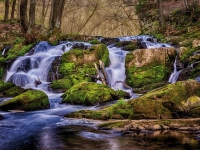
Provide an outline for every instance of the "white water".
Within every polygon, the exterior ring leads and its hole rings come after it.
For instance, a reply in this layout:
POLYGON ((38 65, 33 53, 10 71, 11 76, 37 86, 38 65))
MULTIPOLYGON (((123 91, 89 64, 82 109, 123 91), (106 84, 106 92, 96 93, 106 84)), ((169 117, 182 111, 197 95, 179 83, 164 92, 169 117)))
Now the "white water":
POLYGON ((171 74, 169 79, 168 82, 171 83, 175 83, 177 81, 180 74, 182 70, 177 71, 177 65, 176 67, 177 58, 176 56, 174 64, 173 67, 174 65, 174 70, 172 74, 171 74))
POLYGON ((126 88, 123 83, 125 83, 126 76, 125 73, 125 59, 126 55, 128 52, 116 47, 112 46, 108 46, 110 62, 110 66, 106 68, 106 70, 110 83, 110 85, 113 89, 118 90, 123 90, 127 92, 132 96, 133 96, 133 93, 131 88, 126 88))
POLYGON ((41 90, 45 92, 48 96, 54 96, 54 94, 49 91, 48 88, 49 83, 47 80, 48 74, 53 62, 56 57, 59 57, 70 50, 71 50, 73 45, 79 43, 81 43, 90 47, 90 43, 78 42, 66 42, 56 46, 52 46, 50 45, 46 42, 39 42, 32 50, 32 55, 29 54, 29 53, 24 56, 19 57, 12 65, 10 69, 7 71, 7 75, 6 76, 5 81, 10 81, 14 83, 15 85, 20 86, 24 88, 29 88, 41 90), (36 87, 35 83, 36 80, 39 80, 43 83, 37 86, 36 87))
POLYGON ((171 47, 171 45, 166 43, 161 43, 157 42, 157 38, 156 40, 153 36, 145 35, 141 35, 137 36, 133 36, 123 37, 119 37, 119 40, 122 41, 129 41, 138 40, 142 43, 140 44, 144 44, 146 47, 147 48, 152 48, 167 47, 171 47))

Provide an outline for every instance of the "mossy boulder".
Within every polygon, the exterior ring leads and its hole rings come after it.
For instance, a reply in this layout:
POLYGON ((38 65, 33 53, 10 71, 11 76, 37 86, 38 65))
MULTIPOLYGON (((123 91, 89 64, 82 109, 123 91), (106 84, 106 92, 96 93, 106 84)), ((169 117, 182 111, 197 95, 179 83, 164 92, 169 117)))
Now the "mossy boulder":
POLYGON ((13 83, 9 82, 5 82, 1 80, 0 81, 0 93, 9 89, 15 86, 13 83))
POLYGON ((126 97, 128 96, 126 92, 120 90, 116 91, 115 91, 106 85, 102 84, 98 84, 93 82, 84 82, 77 84, 72 87, 67 91, 63 94, 63 102, 66 103, 74 104, 89 105, 96 105, 100 103, 101 103, 118 99, 122 97, 126 97))
POLYGON ((0 105, 0 109, 3 110, 20 110, 29 111, 45 109, 49 108, 50 106, 49 102, 48 97, 44 92, 36 90, 30 90, 28 91, 23 93, 15 97, 10 100, 6 101, 2 104, 0 105))
MULTIPOLYGON (((138 49, 130 52, 127 54, 125 63, 126 69, 126 74, 127 76, 126 81, 129 86, 136 88, 140 88, 146 85, 151 85, 157 83, 165 81, 167 81, 172 71, 172 68, 175 57, 175 49, 171 47, 164 47, 162 48, 141 49, 138 49)), ((148 91, 148 86, 146 86, 146 87, 148 91)))
POLYGON ((87 76, 88 74, 92 76, 92 75, 96 75, 96 70, 93 63, 99 63, 99 59, 103 61, 105 65, 105 67, 109 65, 109 52, 106 45, 102 44, 97 44, 86 50, 78 49, 73 49, 61 56, 61 63, 59 69, 59 74, 62 74, 62 79, 55 81, 51 84, 51 88, 54 90, 59 90, 65 91, 69 89, 72 86, 78 83, 83 82, 91 82, 92 80, 91 78, 87 76))
POLYGON ((4 97, 14 97, 27 91, 29 89, 24 89, 19 86, 15 86, 11 88, 9 88, 9 89, 4 91, 1 93, 3 96, 4 97))
POLYGON ((24 89, 18 86, 15 86, 13 83, 9 82, 5 82, 1 80, 0 81, 0 97, 13 97, 18 95, 27 91, 27 89, 24 89))
POLYGON ((181 81, 174 84, 169 84, 165 86, 152 91, 138 98, 132 100, 120 102, 106 108, 101 109, 96 111, 86 110, 76 112, 66 115, 69 117, 79 117, 99 119, 108 119, 112 118, 117 119, 144 119, 160 119, 160 118, 164 119, 175 118, 196 117, 200 117, 200 83, 193 80, 189 80, 185 81, 181 81))

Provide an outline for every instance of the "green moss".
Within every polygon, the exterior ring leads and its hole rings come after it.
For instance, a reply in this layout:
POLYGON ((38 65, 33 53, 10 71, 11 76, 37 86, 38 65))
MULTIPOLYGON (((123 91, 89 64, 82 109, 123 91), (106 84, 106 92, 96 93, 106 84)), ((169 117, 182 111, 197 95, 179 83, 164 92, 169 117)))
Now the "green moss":
POLYGON ((0 109, 5 110, 23 110, 28 111, 44 109, 49 108, 49 104, 48 97, 44 92, 35 90, 30 90, 28 91, 23 93, 17 96, 12 99, 7 101, 0 105, 0 109))
POLYGON ((97 61, 100 60, 101 60, 105 63, 104 64, 106 68, 109 64, 110 63, 109 58, 109 52, 106 45, 102 44, 99 44, 95 45, 91 47, 91 50, 95 50, 95 53, 97 54, 95 54, 97 61))
POLYGON ((26 40, 24 38, 16 37, 14 43, 15 44, 19 44, 24 42, 26 40))
POLYGON ((28 52, 31 48, 32 48, 33 44, 26 45, 22 45, 22 43, 18 43, 20 44, 15 44, 8 52, 6 57, 7 61, 9 59, 14 59, 18 57, 19 56, 21 56, 28 52))
POLYGON ((157 64, 153 64, 155 65, 151 65, 143 67, 138 67, 140 68, 135 67, 131 67, 126 69, 127 77, 126 82, 127 80, 127 84, 133 87, 139 88, 140 87, 150 84, 161 82, 167 78, 170 72, 169 68, 168 68, 163 65, 157 64))
POLYGON ((3 64, 0 63, 0 78, 1 80, 4 74, 5 68, 4 70, 3 64))
MULTIPOLYGON (((79 116, 89 118, 93 118, 93 116, 98 116, 98 119, 112 119, 110 118, 117 119, 156 119, 160 118, 165 119, 173 118, 173 114, 176 113, 179 117, 184 117, 183 113, 187 116, 192 116, 199 117, 199 106, 194 104, 199 103, 200 91, 200 83, 193 80, 188 80, 186 81, 178 82, 174 84, 170 84, 152 91, 138 98, 128 101, 120 100, 115 104, 111 106, 98 110, 94 111, 87 111, 87 114, 83 111, 79 112, 79 116), (188 104, 187 110, 185 104, 188 104), (192 99, 195 98, 195 102, 194 99, 192 99)), ((75 117, 75 113, 73 113, 68 116, 75 117)))
MULTIPOLYGON (((102 44, 96 44, 98 45, 94 45, 91 49, 86 50, 74 49, 63 55, 62 54, 61 60, 61 64, 59 68, 59 73, 63 75, 64 80, 68 79, 71 81, 69 85, 68 83, 69 87, 82 82, 90 82, 93 80, 87 75, 92 75, 90 76, 96 75, 96 70, 93 64, 95 62, 97 65, 101 59, 105 64, 105 66, 108 65, 109 59, 109 54, 108 50, 106 46, 102 44)), ((62 88, 60 83, 57 83, 60 85, 56 86, 55 83, 56 85, 56 81, 52 84, 52 88, 54 89, 58 89, 59 86, 62 90, 65 90, 66 88, 62 88)), ((66 87, 66 85, 68 90, 68 86, 66 84, 65 87, 66 87)))
POLYGON ((1 80, 0 81, 0 92, 6 91, 7 90, 15 86, 13 83, 9 82, 5 82, 1 80))
POLYGON ((200 74, 200 64, 198 64, 191 72, 190 78, 195 78, 199 76, 200 74))
POLYGON ((110 129, 114 128, 118 127, 116 128, 120 128, 124 127, 125 124, 130 123, 130 121, 116 121, 112 122, 109 122, 103 123, 97 126, 101 129, 102 128, 110 128, 110 129))
POLYGON ((106 85, 94 83, 92 82, 83 82, 78 84, 77 84, 72 87, 67 91, 63 94, 64 100, 63 98, 63 102, 68 103, 77 104, 92 105, 96 105, 96 104, 117 99, 126 95, 126 93, 121 91, 115 91, 106 85))
POLYGON ((3 92, 3 96, 6 97, 13 97, 18 95, 27 91, 27 90, 22 88, 18 86, 14 86, 16 87, 13 87, 3 92))
POLYGON ((90 40, 89 43, 92 44, 100 44, 100 42, 96 39, 92 39, 94 40, 90 40))
POLYGON ((53 90, 57 90, 62 89, 60 90, 65 91, 69 89, 69 87, 70 89, 72 85, 72 81, 69 79, 58 79, 60 80, 53 81, 50 86, 53 90))
POLYGON ((73 63, 68 62, 70 63, 62 63, 61 67, 59 68, 59 72, 60 72, 65 75, 71 74, 71 73, 75 72, 75 64, 73 63))

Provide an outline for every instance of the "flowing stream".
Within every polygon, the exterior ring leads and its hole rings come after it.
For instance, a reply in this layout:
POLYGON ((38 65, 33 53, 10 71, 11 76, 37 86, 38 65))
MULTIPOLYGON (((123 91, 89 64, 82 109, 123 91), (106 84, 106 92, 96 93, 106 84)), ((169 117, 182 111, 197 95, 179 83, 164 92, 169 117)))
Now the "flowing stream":
POLYGON ((174 71, 172 72, 168 81, 170 83, 175 83, 177 81, 180 74, 182 70, 179 70, 178 72, 177 67, 177 63, 176 65, 177 59, 177 55, 174 62, 174 66, 173 64, 174 68, 174 71))
MULTIPOLYGON (((72 49, 75 44, 82 45, 86 49, 92 46, 88 43, 80 42, 64 42, 56 46, 52 46, 45 42, 40 42, 28 53, 24 56, 19 58, 12 64, 11 68, 7 71, 7 75, 5 81, 10 81, 22 87, 43 90, 49 97, 51 109, 38 111, 26 112, 0 112, 1 115, 6 118, 0 121, 0 150, 53 150, 57 149, 62 150, 96 149, 101 150, 107 149, 112 150, 131 149, 146 150, 154 148, 157 149, 161 148, 164 149, 171 149, 171 144, 176 144, 172 146, 183 150, 186 144, 190 149, 194 149, 199 146, 198 141, 193 139, 192 135, 186 135, 174 136, 174 134, 168 133, 162 134, 162 133, 143 136, 138 135, 138 138, 128 137, 123 137, 119 134, 106 131, 101 131, 96 129, 96 125, 99 121, 94 121, 83 119, 73 119, 65 118, 64 115, 78 110, 87 109, 93 110, 98 108, 92 106, 90 107, 75 105, 60 104, 61 100, 60 95, 62 94, 52 93, 48 90, 49 81, 48 80, 48 73, 55 58, 58 57, 72 49), (40 80, 42 84, 35 86, 35 80, 40 80), (160 136, 160 141, 156 138, 160 136), (155 144, 151 142, 155 140, 155 144)), ((108 46, 111 61, 110 66, 106 68, 107 73, 109 77, 110 86, 115 89, 124 89, 133 96, 132 89, 126 88, 123 83, 126 77, 125 72, 125 57, 127 52, 114 46, 108 46)), ((149 48, 164 46, 170 46, 166 44, 154 43, 147 40, 151 36, 138 36, 134 37, 124 37, 118 38, 122 41, 127 41, 136 39, 140 39, 149 48)))

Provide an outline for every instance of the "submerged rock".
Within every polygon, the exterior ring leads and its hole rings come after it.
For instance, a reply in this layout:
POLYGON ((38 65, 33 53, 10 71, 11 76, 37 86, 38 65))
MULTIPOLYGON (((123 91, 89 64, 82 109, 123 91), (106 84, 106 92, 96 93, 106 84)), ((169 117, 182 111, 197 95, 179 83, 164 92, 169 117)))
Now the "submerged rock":
POLYGON ((98 119, 111 119, 109 118, 118 119, 164 119, 175 118, 196 117, 200 117, 200 83, 194 80, 188 80, 186 81, 181 81, 174 84, 170 84, 152 91, 138 98, 129 101, 119 102, 111 106, 97 111, 85 110, 69 114, 66 116, 73 117, 78 117, 98 119))
POLYGON ((129 96, 128 93, 125 92, 120 90, 119 91, 115 91, 106 85, 94 83, 92 82, 83 82, 78 84, 77 84, 72 87, 67 91, 64 93, 63 98, 64 98, 63 101, 65 103, 75 104, 88 105, 97 105, 97 104, 122 98, 129 96))
POLYGON ((0 109, 3 110, 22 110, 26 111, 39 110, 49 108, 50 104, 49 103, 48 97, 44 92, 35 90, 30 90, 26 92, 19 95, 15 97, 10 100, 6 101, 2 104, 0 105, 0 109))
POLYGON ((4 119, 4 118, 1 114, 0 116, 0 120, 4 119))

